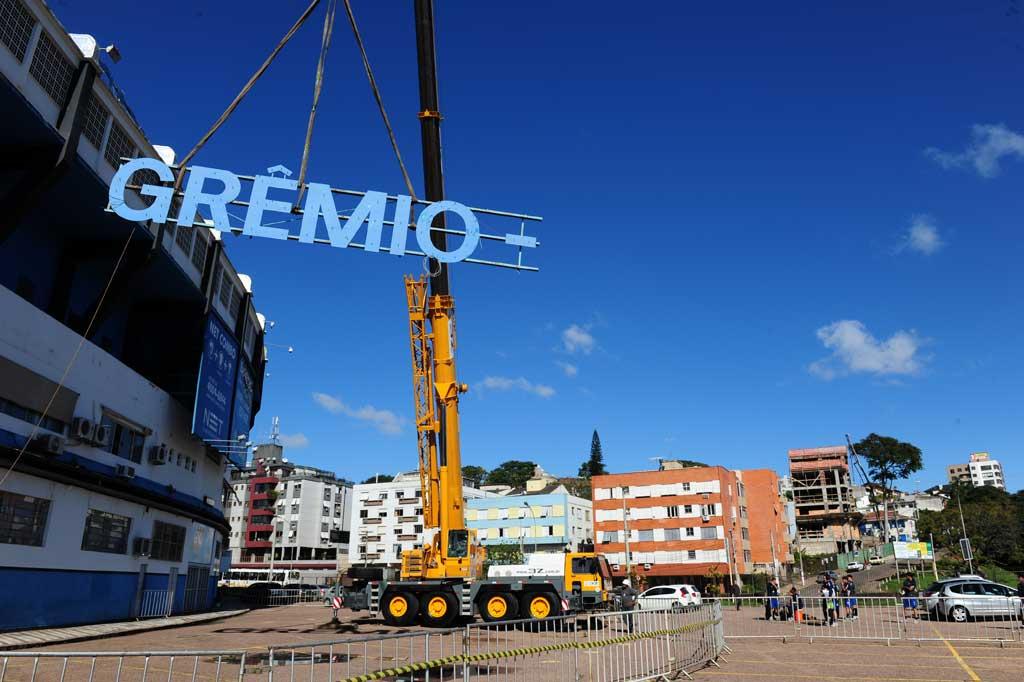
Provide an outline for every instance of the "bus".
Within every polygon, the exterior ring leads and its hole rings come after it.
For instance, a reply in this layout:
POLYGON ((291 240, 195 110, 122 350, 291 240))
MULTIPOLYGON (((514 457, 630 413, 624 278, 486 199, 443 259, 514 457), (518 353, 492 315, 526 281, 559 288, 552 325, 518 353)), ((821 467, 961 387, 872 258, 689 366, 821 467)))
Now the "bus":
POLYGON ((270 569, 232 569, 223 574, 218 583, 218 587, 237 588, 244 588, 258 582, 274 582, 281 585, 300 582, 300 572, 296 570, 274 569, 272 576, 270 569))

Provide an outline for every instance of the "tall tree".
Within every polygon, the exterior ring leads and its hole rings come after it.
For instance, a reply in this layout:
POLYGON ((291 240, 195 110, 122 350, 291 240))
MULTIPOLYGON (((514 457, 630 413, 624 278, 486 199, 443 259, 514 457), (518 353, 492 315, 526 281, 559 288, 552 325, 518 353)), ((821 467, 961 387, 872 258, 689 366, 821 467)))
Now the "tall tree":
POLYGON ((478 486, 484 481, 488 473, 486 469, 482 467, 474 465, 467 465, 462 467, 462 474, 463 478, 478 486))
POLYGON ((390 482, 394 480, 394 476, 389 474, 378 474, 368 478, 361 483, 366 484, 381 483, 390 482))
POLYGON ((895 438, 872 433, 854 445, 854 450, 868 463, 868 475, 882 489, 884 540, 889 541, 888 502, 894 481, 907 479, 912 474, 922 469, 923 463, 921 450, 912 444, 899 441, 895 438))
POLYGON ((587 478, 591 478, 596 475, 602 475, 607 473, 603 460, 603 452, 599 436, 596 428, 593 432, 589 459, 580 466, 579 472, 579 476, 587 478))
POLYGON ((533 476, 536 464, 530 461, 509 460, 501 464, 486 475, 485 483, 489 485, 507 485, 514 488, 524 488, 527 481, 533 476))

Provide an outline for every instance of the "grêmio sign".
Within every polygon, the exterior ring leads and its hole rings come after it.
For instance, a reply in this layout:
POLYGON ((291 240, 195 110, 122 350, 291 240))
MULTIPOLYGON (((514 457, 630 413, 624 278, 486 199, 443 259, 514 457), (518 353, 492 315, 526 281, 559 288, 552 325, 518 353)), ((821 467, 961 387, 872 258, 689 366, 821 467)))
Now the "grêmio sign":
POLYGON ((154 158, 137 158, 122 165, 110 181, 108 210, 129 221, 176 222, 179 227, 192 227, 198 217, 204 226, 211 226, 199 216, 200 207, 206 210, 217 229, 256 237, 326 244, 338 248, 358 248, 372 252, 386 252, 396 256, 411 255, 426 256, 448 264, 462 261, 533 271, 538 269, 523 264, 523 248, 536 248, 540 242, 525 233, 526 222, 542 220, 535 216, 473 208, 454 201, 422 202, 405 195, 390 196, 383 192, 342 190, 318 183, 308 183, 302 196, 302 209, 295 209, 299 182, 289 179, 291 172, 282 166, 270 167, 267 175, 240 176, 225 170, 200 166, 190 166, 183 191, 176 193, 181 202, 177 217, 169 216, 175 191, 169 186, 143 183, 139 186, 130 185, 131 177, 143 170, 150 178, 154 172, 162 183, 171 183, 175 178, 170 166, 154 158), (461 244, 451 250, 439 250, 431 241, 430 233, 435 219, 444 212, 458 216, 463 228, 445 228, 445 233, 463 236, 461 244), (483 239, 501 242, 518 250, 517 259, 502 261, 473 258, 483 239), (494 221, 514 221, 518 230, 503 234, 488 234, 481 231, 479 213, 494 221), (301 218, 297 235, 285 227, 274 227, 290 220, 274 213, 301 218), (130 206, 125 191, 131 188, 153 201, 135 200, 139 206, 130 206), (245 209, 244 219, 236 218, 233 226, 228 210, 229 204, 245 209), (406 243, 413 224, 418 251, 406 243), (365 239, 360 244, 353 240, 365 222, 365 239), (381 244, 385 226, 392 228, 388 245, 381 244), (339 208, 337 199, 350 202, 358 200, 353 207, 339 208), (318 236, 321 223, 326 227, 326 239, 318 236), (413 205, 423 206, 413 222, 413 205), (249 184, 248 197, 243 200, 243 183, 249 184))

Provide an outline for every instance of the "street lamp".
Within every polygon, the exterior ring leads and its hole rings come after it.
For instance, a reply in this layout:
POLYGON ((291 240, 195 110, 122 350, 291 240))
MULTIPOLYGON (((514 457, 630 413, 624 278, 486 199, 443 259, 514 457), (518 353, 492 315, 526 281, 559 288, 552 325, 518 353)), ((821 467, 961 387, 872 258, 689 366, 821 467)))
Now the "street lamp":
MULTIPOLYGON (((529 510, 534 522, 533 527, 533 537, 534 553, 538 552, 537 547, 536 532, 537 522, 537 518, 535 513, 532 508, 527 501, 523 501, 523 505, 529 510)), ((521 548, 522 546, 522 535, 521 537, 521 548)))

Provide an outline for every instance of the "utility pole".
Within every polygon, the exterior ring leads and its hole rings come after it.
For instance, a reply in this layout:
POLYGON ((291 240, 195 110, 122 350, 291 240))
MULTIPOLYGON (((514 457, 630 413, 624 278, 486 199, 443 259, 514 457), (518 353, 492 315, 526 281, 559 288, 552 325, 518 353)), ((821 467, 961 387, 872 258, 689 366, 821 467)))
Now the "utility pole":
POLYGON ((629 490, 628 486, 623 486, 622 491, 624 534, 625 558, 625 571, 627 580, 631 579, 630 565, 631 561, 629 543, 630 532, 628 524, 628 511, 626 501, 627 495, 629 490))
MULTIPOLYGON (((969 540, 967 535, 964 517, 963 514, 960 496, 959 483, 958 481, 955 486, 957 497, 959 515, 961 521, 962 537, 969 540)), ((967 558, 969 566, 969 573, 974 574, 973 565, 973 558, 967 558)))
MULTIPOLYGON (((417 115, 420 120, 422 155, 426 201, 433 202, 442 201, 444 197, 444 186, 440 131, 441 117, 439 109, 433 6, 433 0, 414 0, 420 109, 417 115)), ((447 264, 430 258, 429 262, 430 290, 431 295, 449 295, 449 276, 447 264)), ((446 246, 445 231, 431 230, 431 240, 434 246, 443 251, 446 246)), ((444 229, 445 225, 443 212, 434 219, 434 226, 444 229)))
POLYGON ((934 543, 933 535, 931 532, 929 535, 929 542, 931 547, 932 555, 932 565, 934 577, 937 582, 939 578, 937 570, 936 557, 936 551, 934 543))

